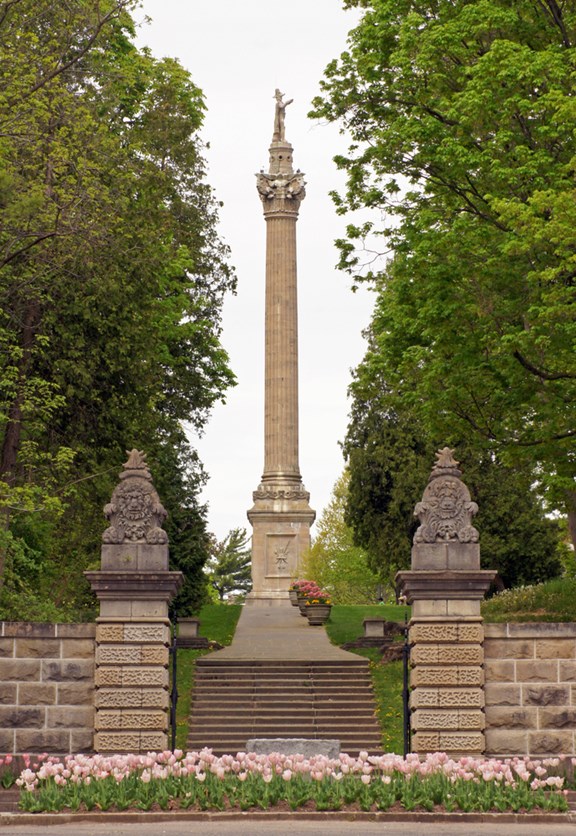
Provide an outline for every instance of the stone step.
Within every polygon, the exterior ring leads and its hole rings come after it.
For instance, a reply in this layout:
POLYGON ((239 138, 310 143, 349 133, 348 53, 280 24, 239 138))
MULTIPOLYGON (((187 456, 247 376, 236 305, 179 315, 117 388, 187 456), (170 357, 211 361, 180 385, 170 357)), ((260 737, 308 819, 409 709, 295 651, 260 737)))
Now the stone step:
POLYGON ((335 670, 369 668, 368 660, 359 658, 355 659, 333 660, 249 660, 221 658, 213 655, 199 658, 196 664, 201 668, 216 668, 220 667, 262 669, 268 670, 279 669, 327 669, 331 668, 335 670))
MULTIPOLYGON (((347 717, 316 717, 312 715, 301 717, 270 717, 257 715, 247 716, 235 718, 228 721, 227 728, 232 729, 244 728, 247 726, 276 727, 304 725, 309 726, 316 726, 324 728, 331 725, 335 728, 351 728, 355 729, 370 727, 375 729, 379 727, 373 715, 372 716, 354 718, 353 725, 347 717)), ((219 717, 209 720, 204 719, 198 724, 203 730, 223 728, 219 717)))
MULTIPOLYGON (((188 752, 200 751, 206 748, 211 749, 215 755, 220 756, 226 754, 234 755, 239 752, 246 752, 248 740, 260 738, 253 736, 247 739, 233 738, 221 741, 216 744, 210 745, 201 740, 189 744, 187 748, 188 752)), ((363 739, 347 741, 340 741, 340 752, 356 756, 362 751, 367 751, 369 755, 382 755, 382 748, 378 742, 373 744, 363 739)), ((337 739, 322 737, 315 738, 307 737, 306 740, 316 739, 320 740, 333 739, 337 739)))
POLYGON ((263 691, 277 691, 283 688, 288 688, 292 691, 301 691, 305 693, 313 689, 324 692, 336 689, 343 691, 352 691, 360 689, 367 691, 372 689, 369 681, 351 680, 345 683, 341 679, 325 680, 306 679, 302 680, 292 679, 269 679, 265 680, 259 679, 236 679, 232 678, 220 682, 196 678, 195 689, 218 691, 228 691, 232 688, 247 692, 256 690, 263 691))
POLYGON ((19 812, 18 802, 20 794, 20 789, 12 787, 11 788, 5 789, 0 788, 0 813, 12 813, 19 812))
POLYGON ((355 753, 364 750, 374 753, 381 752, 381 731, 375 716, 375 707, 368 661, 364 659, 324 662, 220 660, 205 657, 197 662, 188 743, 188 748, 192 750, 208 747, 218 754, 232 753, 244 750, 249 739, 258 737, 273 738, 339 739, 343 751, 355 753))
POLYGON ((231 676, 225 678, 215 679, 196 677, 195 681, 197 686, 207 687, 215 690, 232 686, 245 688, 258 687, 268 687, 272 688, 287 687, 308 689, 313 687, 327 690, 338 687, 371 689, 371 679, 367 678, 344 679, 340 678, 321 679, 290 677, 278 677, 265 679, 261 678, 238 678, 231 676))
POLYGON ((275 679, 297 678, 318 680, 331 679, 341 679, 354 680, 361 679, 370 680, 369 672, 364 670, 319 670, 288 670, 281 668, 274 670, 261 670, 220 667, 216 669, 211 668, 198 669, 196 675, 201 679, 218 680, 230 678, 239 679, 275 679))
POLYGON ((316 694, 312 694, 307 698, 299 696, 293 699, 285 696, 275 699, 274 695, 264 696, 240 700, 236 698, 232 699, 208 694, 195 694, 194 703, 198 708, 219 709, 223 712, 227 711, 229 717, 231 711, 238 709, 245 709, 251 711, 262 711, 274 709, 281 711, 299 710, 303 711, 322 710, 328 713, 344 709, 348 711, 370 707, 374 708, 374 701, 369 694, 349 694, 348 696, 332 697, 328 695, 321 697, 316 694))
POLYGON ((372 729, 341 729, 321 728, 311 725, 297 725, 288 727, 278 726, 262 727, 258 724, 253 724, 246 727, 223 730, 219 730, 217 738, 213 738, 216 731, 210 728, 192 729, 188 736, 189 749, 192 742, 197 741, 210 748, 232 739, 242 742, 254 737, 277 738, 339 739, 341 742, 362 741, 373 746, 380 747, 380 733, 372 729))
MULTIPOLYGON (((273 704, 269 705, 252 704, 248 705, 243 704, 234 708, 234 717, 237 718, 242 716, 251 715, 257 712, 260 717, 264 716, 295 717, 312 715, 321 718, 335 718, 339 715, 333 708, 317 707, 312 704, 307 706, 295 707, 289 704, 283 707, 279 707, 273 704)), ((195 717, 214 717, 230 719, 230 706, 209 705, 208 701, 205 705, 199 703, 195 707, 195 717)), ((374 710, 373 705, 367 704, 360 706, 353 703, 345 713, 345 717, 349 719, 374 716, 374 710)))
POLYGON ((315 687, 305 688, 296 687, 288 688, 280 686, 276 687, 264 687, 244 688, 231 685, 229 688, 194 687, 194 695, 198 698, 212 698, 228 702, 239 700, 246 702, 256 702, 260 700, 278 700, 287 699, 291 701, 316 699, 328 701, 341 700, 349 700, 355 698, 361 698, 368 699, 372 698, 372 690, 366 686, 355 688, 351 686, 346 687, 322 688, 315 687))

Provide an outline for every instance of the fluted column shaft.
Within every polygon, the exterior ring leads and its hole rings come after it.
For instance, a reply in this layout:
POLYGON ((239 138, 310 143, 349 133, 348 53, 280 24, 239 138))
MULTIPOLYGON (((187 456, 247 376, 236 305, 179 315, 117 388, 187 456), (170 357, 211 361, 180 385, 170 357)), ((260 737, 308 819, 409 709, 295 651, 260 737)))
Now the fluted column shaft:
POLYGON ((297 297, 296 213, 278 213, 267 215, 265 342, 265 456, 263 481, 300 482, 298 422, 298 344, 297 297))

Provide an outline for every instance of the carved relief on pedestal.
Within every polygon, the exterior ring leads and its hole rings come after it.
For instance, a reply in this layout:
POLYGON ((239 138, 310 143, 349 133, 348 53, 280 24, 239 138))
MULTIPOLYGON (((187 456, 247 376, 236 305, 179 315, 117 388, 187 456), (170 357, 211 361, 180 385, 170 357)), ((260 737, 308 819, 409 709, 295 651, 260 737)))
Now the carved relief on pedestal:
POLYGON ((477 529, 472 526, 471 520, 478 510, 476 503, 471 501, 470 494, 466 486, 461 480, 461 472, 458 468, 458 464, 453 457, 453 451, 446 447, 436 454, 437 460, 421 502, 417 503, 414 513, 419 519, 421 524, 414 535, 414 543, 431 543, 453 541, 464 543, 478 542, 479 536, 477 529))
POLYGON ((102 536, 103 544, 118 544, 144 542, 151 545, 162 545, 167 543, 167 534, 161 527, 166 516, 166 512, 152 483, 151 476, 143 453, 134 449, 129 454, 129 459, 124 465, 124 471, 120 475, 121 482, 114 491, 110 503, 105 506, 104 512, 110 523, 102 536))
POLYGON ((291 577, 296 560, 296 535, 270 534, 266 538, 266 576, 272 576, 291 577))

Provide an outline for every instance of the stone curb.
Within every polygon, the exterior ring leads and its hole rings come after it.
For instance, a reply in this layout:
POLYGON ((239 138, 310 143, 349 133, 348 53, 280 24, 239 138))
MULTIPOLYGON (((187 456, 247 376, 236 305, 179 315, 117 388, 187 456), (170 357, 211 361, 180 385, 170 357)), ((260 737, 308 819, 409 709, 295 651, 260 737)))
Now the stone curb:
POLYGON ((0 828, 18 825, 60 825, 74 823, 102 823, 106 822, 120 824, 163 822, 170 821, 203 821, 218 822, 238 820, 271 821, 291 821, 295 819, 313 821, 385 822, 454 823, 481 823, 504 824, 508 823, 547 824, 576 824, 576 815, 569 813, 563 814, 527 813, 418 813, 402 812, 398 813, 376 812, 298 812, 273 811, 247 812, 195 812, 183 811, 157 812, 143 811, 120 813, 115 812, 99 813, 0 813, 0 828))

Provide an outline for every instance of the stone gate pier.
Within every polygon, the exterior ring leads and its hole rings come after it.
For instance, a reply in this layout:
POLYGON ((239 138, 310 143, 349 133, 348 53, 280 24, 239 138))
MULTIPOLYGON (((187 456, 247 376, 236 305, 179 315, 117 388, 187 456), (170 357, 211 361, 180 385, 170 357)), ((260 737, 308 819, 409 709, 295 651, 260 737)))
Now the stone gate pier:
POLYGON ((102 536, 101 570, 85 573, 100 602, 100 613, 96 628, 94 749, 98 752, 143 752, 168 749, 168 707, 170 623, 168 616, 168 604, 182 584, 182 573, 168 571, 168 537, 162 526, 166 513, 154 488, 144 454, 132 449, 110 503, 103 509, 110 523, 102 536))
POLYGON ((408 634, 412 645, 410 682, 411 694, 412 750, 419 754, 442 751, 452 756, 484 754, 485 745, 483 621, 480 612, 480 603, 497 572, 480 570, 479 534, 472 524, 472 518, 478 509, 462 479, 451 449, 445 448, 439 452, 421 502, 416 505, 415 512, 421 523, 414 537, 410 570, 397 573, 397 585, 413 610, 408 634))

